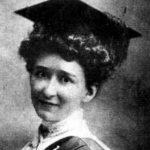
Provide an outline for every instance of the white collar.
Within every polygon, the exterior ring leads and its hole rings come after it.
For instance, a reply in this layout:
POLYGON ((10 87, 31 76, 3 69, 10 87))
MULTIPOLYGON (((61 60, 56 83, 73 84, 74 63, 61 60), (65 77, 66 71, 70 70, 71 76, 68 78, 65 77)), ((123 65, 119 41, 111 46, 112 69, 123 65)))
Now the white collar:
POLYGON ((39 134, 37 134, 31 142, 27 143, 27 145, 21 150, 43 150, 52 144, 59 140, 69 136, 76 136, 80 138, 89 138, 94 140, 105 150, 110 150, 106 145, 97 139, 97 137, 92 134, 89 129, 86 122, 83 118, 83 110, 77 110, 79 111, 75 111, 74 113, 64 120, 57 123, 53 123, 53 124, 49 122, 42 121, 42 124, 48 128, 50 132, 50 135, 49 135, 45 138, 39 134))
POLYGON ((76 131, 76 132, 80 130, 81 129, 81 125, 84 126, 85 130, 86 128, 86 132, 88 131, 87 127, 86 122, 83 118, 83 111, 81 108, 80 110, 74 111, 70 116, 63 120, 59 122, 55 123, 48 122, 44 121, 42 121, 42 125, 46 127, 49 131, 49 133, 48 137, 54 137, 62 134, 67 132, 76 131))

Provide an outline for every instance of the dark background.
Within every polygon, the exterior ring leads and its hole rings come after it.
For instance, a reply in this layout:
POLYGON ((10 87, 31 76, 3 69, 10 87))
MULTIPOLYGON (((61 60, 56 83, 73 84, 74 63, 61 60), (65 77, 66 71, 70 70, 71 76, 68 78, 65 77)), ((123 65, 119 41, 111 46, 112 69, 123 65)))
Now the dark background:
MULTIPOLYGON (((142 33, 143 37, 131 40, 128 56, 127 60, 123 64, 121 68, 118 68, 116 72, 110 80, 104 85, 96 99, 85 107, 86 111, 85 116, 89 121, 90 128, 92 129, 97 136, 113 150, 144 150, 149 149, 150 127, 150 80, 149 81, 150 73, 150 20, 150 0, 84 0, 102 11, 106 11, 122 19, 131 27, 142 33)), ((27 34, 32 30, 32 23, 25 19, 14 14, 13 12, 18 9, 35 4, 44 0, 26 0, 22 1, 18 0, 1 0, 0 3, 0 150, 18 150, 27 143, 36 131, 37 127, 40 122, 39 118, 36 115, 30 101, 30 90, 28 80, 28 76, 24 68, 24 64, 17 54, 20 41, 27 37, 27 34)))

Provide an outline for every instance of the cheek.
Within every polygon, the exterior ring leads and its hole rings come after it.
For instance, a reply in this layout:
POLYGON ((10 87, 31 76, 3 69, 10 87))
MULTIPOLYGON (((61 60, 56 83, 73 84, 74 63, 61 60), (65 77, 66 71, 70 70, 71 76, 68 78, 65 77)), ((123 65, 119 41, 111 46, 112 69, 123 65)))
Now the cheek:
POLYGON ((42 82, 40 82, 36 80, 30 80, 31 91, 31 95, 32 101, 36 101, 39 97, 41 92, 42 92, 44 85, 44 83, 42 82))
POLYGON ((46 84, 45 81, 40 81, 33 79, 30 80, 31 90, 40 91, 44 88, 45 84, 46 84))
POLYGON ((85 97, 86 93, 85 95, 85 90, 80 89, 82 88, 73 87, 71 88, 62 88, 61 92, 60 90, 58 97, 59 96, 62 101, 62 102, 67 103, 76 104, 77 103, 81 103, 85 97))

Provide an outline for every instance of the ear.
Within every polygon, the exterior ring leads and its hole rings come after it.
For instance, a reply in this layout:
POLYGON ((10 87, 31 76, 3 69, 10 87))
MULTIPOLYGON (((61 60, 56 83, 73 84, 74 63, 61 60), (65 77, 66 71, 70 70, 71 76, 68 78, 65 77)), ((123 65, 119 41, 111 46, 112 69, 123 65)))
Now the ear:
POLYGON ((90 89, 91 90, 87 90, 87 94, 84 100, 82 101, 85 102, 90 102, 92 99, 93 101, 93 99, 96 95, 98 91, 98 85, 94 84, 96 85, 91 86, 90 89))

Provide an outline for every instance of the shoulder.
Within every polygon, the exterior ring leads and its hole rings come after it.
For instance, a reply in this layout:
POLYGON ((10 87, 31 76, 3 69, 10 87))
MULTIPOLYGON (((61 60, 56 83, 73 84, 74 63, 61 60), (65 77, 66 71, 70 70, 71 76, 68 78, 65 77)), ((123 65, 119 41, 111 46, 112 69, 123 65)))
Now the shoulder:
POLYGON ((104 150, 95 140, 88 138, 83 138, 82 140, 86 143, 90 150, 104 150))
POLYGON ((60 140, 48 147, 46 150, 103 150, 94 140, 90 139, 82 139, 78 137, 74 137, 74 136, 72 137, 68 137, 60 140))

